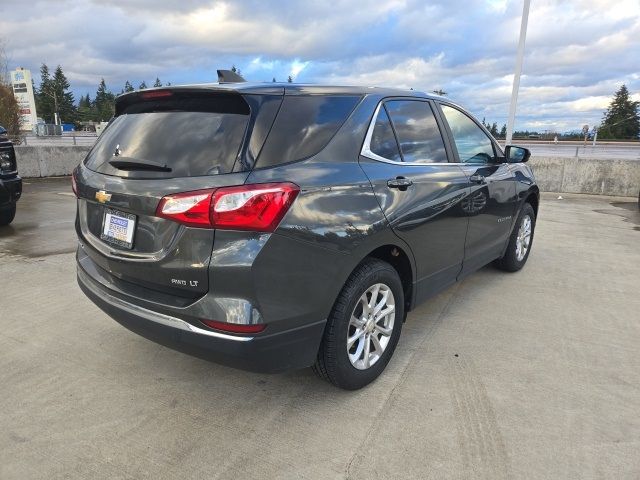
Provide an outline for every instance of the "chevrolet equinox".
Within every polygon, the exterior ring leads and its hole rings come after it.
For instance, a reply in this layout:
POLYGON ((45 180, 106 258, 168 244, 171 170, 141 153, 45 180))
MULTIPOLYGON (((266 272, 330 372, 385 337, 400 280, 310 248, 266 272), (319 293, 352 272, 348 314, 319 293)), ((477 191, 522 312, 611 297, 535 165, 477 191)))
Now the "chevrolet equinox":
POLYGON ((100 309, 133 332, 180 351, 240 368, 262 372, 276 372, 311 366, 322 377, 344 389, 357 389, 371 382, 383 372, 396 347, 407 311, 490 262, 512 273, 522 268, 531 250, 539 198, 526 149, 508 145, 504 151, 476 119, 450 100, 400 89, 282 84, 232 83, 159 88, 124 94, 116 99, 115 116, 71 178, 77 198, 77 272, 80 288, 100 309))

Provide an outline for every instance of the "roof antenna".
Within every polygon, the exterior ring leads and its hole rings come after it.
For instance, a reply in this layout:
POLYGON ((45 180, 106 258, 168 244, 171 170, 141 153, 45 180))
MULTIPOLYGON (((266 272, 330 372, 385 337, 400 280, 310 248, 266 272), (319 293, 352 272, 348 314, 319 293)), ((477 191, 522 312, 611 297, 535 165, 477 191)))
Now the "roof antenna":
POLYGON ((236 73, 230 70, 217 70, 218 79, 218 83, 236 83, 247 82, 244 78, 236 73))

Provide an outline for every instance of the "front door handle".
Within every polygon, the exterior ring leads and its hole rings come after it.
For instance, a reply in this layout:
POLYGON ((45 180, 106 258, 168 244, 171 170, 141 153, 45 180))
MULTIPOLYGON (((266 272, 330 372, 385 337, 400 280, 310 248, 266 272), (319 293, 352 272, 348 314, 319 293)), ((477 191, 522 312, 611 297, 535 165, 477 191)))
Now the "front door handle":
POLYGON ((406 178, 401 176, 399 176, 393 179, 389 179, 387 182, 388 187, 391 188, 397 188, 403 191, 413 184, 412 180, 406 178))
POLYGON ((469 177, 469 181, 473 183, 482 184, 486 183, 486 180, 484 176, 479 174, 475 174, 469 177))

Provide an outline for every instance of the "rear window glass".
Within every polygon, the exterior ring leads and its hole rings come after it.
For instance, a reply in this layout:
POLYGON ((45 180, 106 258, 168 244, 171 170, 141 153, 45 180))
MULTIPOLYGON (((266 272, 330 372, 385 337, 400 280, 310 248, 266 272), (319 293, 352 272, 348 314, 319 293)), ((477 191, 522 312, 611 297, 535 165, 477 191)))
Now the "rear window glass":
POLYGON ((371 152, 386 159, 400 162, 402 160, 397 142, 388 116, 384 107, 381 107, 379 111, 374 127, 370 143, 370 148, 371 152))
POLYGON ((284 97, 282 105, 269 135, 257 162, 257 167, 261 168, 294 161, 310 157, 320 152, 327 144, 346 120, 359 101, 361 97, 357 96, 333 95, 314 95, 304 96, 293 95, 284 97))
POLYGON ((429 104, 423 101, 407 100, 395 100, 384 103, 388 112, 398 137, 404 162, 419 163, 430 163, 447 162, 445 146, 433 112, 429 104))
POLYGON ((87 157, 86 164, 88 168, 105 174, 129 176, 130 171, 153 171, 153 165, 164 167, 163 177, 184 177, 213 175, 231 172, 244 137, 249 115, 248 105, 239 97, 235 99, 223 98, 217 100, 210 97, 206 99, 198 99, 140 102, 127 105, 105 130, 87 157), (120 168, 111 165, 115 160, 120 168), (144 166, 152 163, 151 169, 144 166))

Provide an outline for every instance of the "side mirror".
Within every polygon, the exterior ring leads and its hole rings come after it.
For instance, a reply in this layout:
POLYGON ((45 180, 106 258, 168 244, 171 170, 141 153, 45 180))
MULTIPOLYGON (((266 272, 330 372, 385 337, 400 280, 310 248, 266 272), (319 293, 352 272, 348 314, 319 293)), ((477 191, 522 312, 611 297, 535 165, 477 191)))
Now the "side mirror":
POLYGON ((528 161, 531 155, 530 150, 526 148, 509 145, 505 147, 505 155, 507 162, 512 163, 523 163, 528 161))

